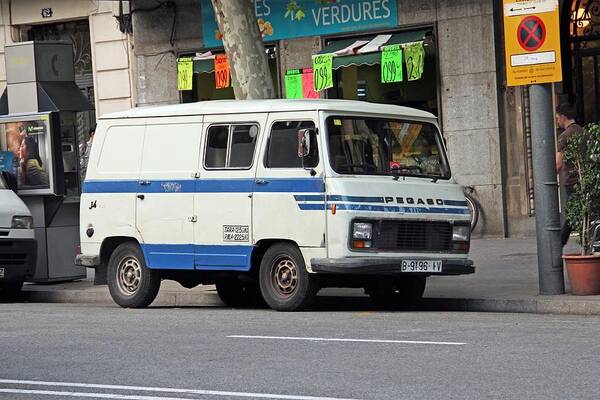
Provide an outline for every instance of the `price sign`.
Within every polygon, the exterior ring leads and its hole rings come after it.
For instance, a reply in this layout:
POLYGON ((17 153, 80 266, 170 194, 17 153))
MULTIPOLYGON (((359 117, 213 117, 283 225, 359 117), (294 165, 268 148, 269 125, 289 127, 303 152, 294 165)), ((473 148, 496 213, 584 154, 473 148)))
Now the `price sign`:
POLYGON ((381 82, 384 83, 401 82, 403 79, 402 50, 401 45, 393 45, 391 46, 385 46, 381 54, 381 82))
POLYGON ((314 77, 312 68, 304 68, 302 75, 302 82, 303 98, 321 98, 318 92, 314 90, 314 77))
POLYGON ((192 90, 193 80, 193 62, 192 58, 181 58, 177 60, 177 69, 178 73, 177 78, 177 86, 179 91, 192 90))
POLYGON ((301 70, 288 70, 285 76, 285 90, 287 99, 296 99, 303 98, 302 75, 301 70))
POLYGON ((220 54, 215 56, 214 62, 215 70, 215 74, 216 88, 219 89, 226 88, 230 86, 230 67, 227 56, 224 54, 220 54))
POLYGON ((411 44, 406 46, 404 50, 406 61, 407 73, 408 77, 408 81, 412 81, 416 80, 421 79, 423 73, 425 52, 424 51, 423 42, 411 44))
POLYGON ((333 54, 325 54, 313 56, 313 68, 314 90, 317 91, 321 91, 325 89, 333 87, 333 77, 332 68, 333 54))

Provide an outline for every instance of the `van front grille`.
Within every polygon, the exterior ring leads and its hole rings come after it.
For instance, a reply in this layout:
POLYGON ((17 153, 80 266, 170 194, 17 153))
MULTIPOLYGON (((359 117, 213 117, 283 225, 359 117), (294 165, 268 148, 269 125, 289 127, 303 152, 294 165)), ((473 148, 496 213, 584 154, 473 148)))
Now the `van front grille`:
POLYGON ((381 221, 374 241, 374 248, 382 250, 389 250, 413 252, 443 252, 451 250, 452 230, 452 226, 450 223, 441 221, 415 221, 398 220, 394 221, 381 221))
POLYGON ((24 265, 26 261, 27 257, 27 255, 18 253, 14 254, 1 254, 0 252, 0 266, 13 265, 24 265))

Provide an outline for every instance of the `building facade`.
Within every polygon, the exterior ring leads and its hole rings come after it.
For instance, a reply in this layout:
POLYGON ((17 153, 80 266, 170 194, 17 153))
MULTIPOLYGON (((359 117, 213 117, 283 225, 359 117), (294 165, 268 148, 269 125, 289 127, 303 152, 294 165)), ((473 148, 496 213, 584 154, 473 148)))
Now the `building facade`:
MULTIPOLYGON (((425 60, 422 78, 391 84, 380 84, 380 68, 377 56, 337 57, 334 66, 334 87, 321 93, 321 97, 350 99, 406 105, 428 110, 438 116, 447 145, 452 171, 460 184, 471 186, 483 209, 476 234, 490 236, 531 234, 535 232, 528 87, 507 87, 505 77, 502 17, 502 2, 498 0, 355 0, 321 1, 253 0, 266 47, 276 88, 280 97, 285 97, 285 75, 289 70, 310 68, 314 54, 341 50, 359 41, 367 43, 381 39, 388 43, 423 42, 425 60), (312 4, 301 10, 302 32, 294 34, 282 27, 282 18, 293 18, 281 11, 303 4, 312 4)), ((228 98, 234 97, 231 89, 215 89, 213 61, 195 57, 192 91, 177 91, 177 58, 223 52, 209 0, 179 0, 167 1, 145 0, 120 1, 32 0, 0 1, 0 87, 4 76, 3 45, 14 41, 67 39, 73 41, 78 85, 94 103, 97 115, 131 107, 228 98)), ((600 114, 600 0, 560 0, 563 82, 555 85, 555 101, 577 103, 581 123, 599 120, 600 114)))

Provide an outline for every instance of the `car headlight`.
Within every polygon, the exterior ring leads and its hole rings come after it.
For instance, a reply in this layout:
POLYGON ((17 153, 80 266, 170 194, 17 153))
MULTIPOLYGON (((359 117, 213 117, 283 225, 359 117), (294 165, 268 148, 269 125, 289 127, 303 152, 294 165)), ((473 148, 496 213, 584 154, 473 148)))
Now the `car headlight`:
POLYGON ((356 222, 353 225, 353 239, 366 240, 372 240, 372 234, 373 228, 372 223, 356 222))
POLYGON ((459 242, 468 242, 470 239, 470 226, 468 225, 455 225, 453 226, 452 237, 452 241, 459 242))
POLYGON ((33 226, 33 218, 30 216, 14 216, 12 219, 11 228, 18 229, 31 229, 33 226))

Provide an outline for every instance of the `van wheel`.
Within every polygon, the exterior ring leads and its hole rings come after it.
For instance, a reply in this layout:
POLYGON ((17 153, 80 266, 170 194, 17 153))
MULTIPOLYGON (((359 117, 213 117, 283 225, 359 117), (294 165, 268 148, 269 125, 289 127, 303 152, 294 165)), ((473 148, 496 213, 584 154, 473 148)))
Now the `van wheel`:
POLYGON ((6 300, 14 300, 19 298, 23 284, 23 281, 18 281, 16 282, 10 282, 0 283, 0 298, 6 300))
POLYGON ((109 261, 107 274, 109 291, 114 301, 123 308, 142 308, 146 307, 153 302, 157 295, 160 287, 161 279, 160 272, 146 268, 144 257, 140 248, 136 243, 128 242, 120 245, 115 249, 111 256, 109 261))
POLYGON ((381 309, 390 310, 409 309, 417 304, 422 299, 426 284, 426 276, 415 276, 413 277, 404 277, 393 279, 387 278, 381 278, 365 289, 377 307, 381 309))
POLYGON ((316 276, 307 272, 302 254, 296 246, 285 243, 272 245, 265 253, 260 264, 260 286, 263 297, 267 304, 273 309, 281 311, 294 311, 303 309, 309 306, 314 299, 319 289, 318 280, 316 276))
POLYGON ((235 277, 217 279, 215 283, 217 292, 220 298, 225 305, 233 308, 256 307, 264 307, 265 305, 258 282, 254 283, 250 282, 243 282, 235 277))

